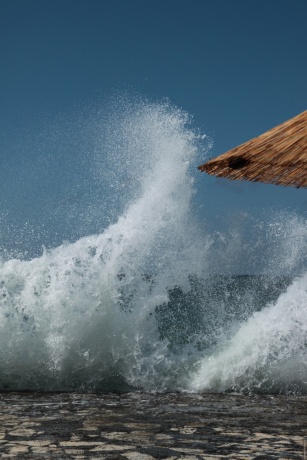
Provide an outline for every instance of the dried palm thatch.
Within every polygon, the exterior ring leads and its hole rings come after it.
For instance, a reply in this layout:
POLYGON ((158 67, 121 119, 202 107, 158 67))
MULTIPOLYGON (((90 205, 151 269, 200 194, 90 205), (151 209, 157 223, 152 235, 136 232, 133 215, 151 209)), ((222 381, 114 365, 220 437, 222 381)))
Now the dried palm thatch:
POLYGON ((307 111, 304 112, 257 137, 200 166, 199 169, 209 174, 234 180, 245 180, 275 184, 286 186, 307 187, 307 111))

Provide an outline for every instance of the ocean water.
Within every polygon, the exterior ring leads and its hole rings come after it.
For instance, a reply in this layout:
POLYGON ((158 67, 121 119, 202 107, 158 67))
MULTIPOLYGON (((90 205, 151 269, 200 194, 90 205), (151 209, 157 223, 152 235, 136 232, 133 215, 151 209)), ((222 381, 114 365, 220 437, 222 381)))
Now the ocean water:
MULTIPOLYGON (((301 267, 307 239, 306 224, 293 217, 280 222, 272 220, 260 234, 258 253, 255 244, 240 245, 239 235, 220 231, 208 232, 197 213, 197 164, 205 158, 211 141, 193 128, 188 115, 166 102, 123 101, 104 114, 96 113, 84 128, 76 123, 68 134, 74 141, 67 153, 72 165, 64 164, 65 175, 50 178, 67 196, 67 200, 60 199, 58 207, 44 205, 44 218, 39 213, 39 204, 44 192, 33 197, 33 219, 22 223, 4 213, 1 220, 0 305, 0 389, 92 391, 139 389, 150 391, 231 391, 277 393, 305 393, 307 388, 307 275, 301 267), (260 273, 238 273, 239 260, 250 260, 251 266, 265 247, 270 258, 260 273), (81 135, 88 138, 83 144, 89 163, 76 154, 80 170, 75 169, 72 159, 81 135), (92 183, 100 184, 100 193, 94 190, 92 183), (71 181, 72 175, 78 178, 78 186, 71 181)), ((44 184, 47 177, 43 168, 36 169, 35 182, 44 184)), ((43 156, 41 151, 35 159, 37 165, 43 156)))

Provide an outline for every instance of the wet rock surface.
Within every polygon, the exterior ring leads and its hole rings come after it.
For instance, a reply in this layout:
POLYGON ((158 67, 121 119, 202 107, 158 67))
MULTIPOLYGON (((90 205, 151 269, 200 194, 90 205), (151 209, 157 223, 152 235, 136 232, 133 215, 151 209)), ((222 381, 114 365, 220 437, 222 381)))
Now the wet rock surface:
POLYGON ((188 460, 207 459, 292 459, 307 459, 307 397, 277 396, 248 396, 229 394, 196 394, 168 393, 158 394, 134 392, 123 394, 31 393, 0 393, 0 458, 41 459, 116 459, 121 460, 184 459, 188 460))

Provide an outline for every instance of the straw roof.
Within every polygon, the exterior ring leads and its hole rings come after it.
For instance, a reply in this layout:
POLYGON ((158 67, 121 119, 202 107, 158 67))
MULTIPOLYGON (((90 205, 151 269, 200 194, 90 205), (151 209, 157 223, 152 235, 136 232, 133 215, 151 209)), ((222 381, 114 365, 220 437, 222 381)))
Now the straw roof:
POLYGON ((307 187, 307 111, 304 112, 257 137, 207 162, 199 167, 200 170, 219 177, 223 177, 234 180, 245 180, 275 184, 286 186, 307 187))

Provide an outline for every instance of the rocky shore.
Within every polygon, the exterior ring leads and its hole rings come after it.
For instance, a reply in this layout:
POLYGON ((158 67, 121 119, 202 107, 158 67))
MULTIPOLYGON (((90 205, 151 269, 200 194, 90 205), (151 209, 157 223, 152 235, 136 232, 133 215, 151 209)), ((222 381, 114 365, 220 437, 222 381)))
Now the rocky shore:
POLYGON ((171 460, 224 459, 292 459, 307 460, 307 397, 258 395, 249 396, 229 394, 194 394, 168 393, 158 394, 137 392, 120 394, 34 393, 8 393, 0 393, 0 458, 35 459, 80 459, 137 460, 167 459, 171 460))

